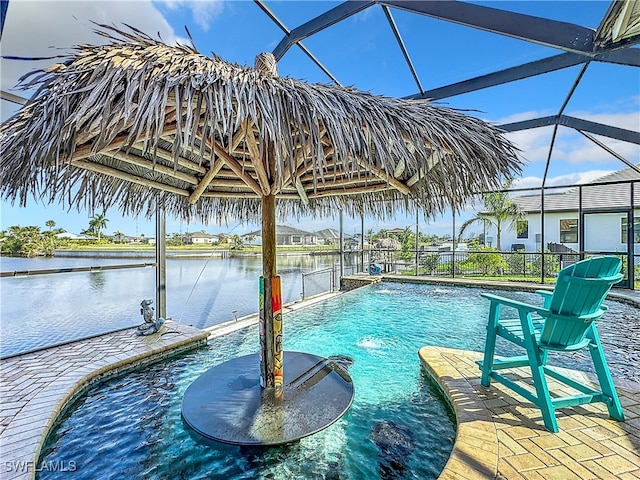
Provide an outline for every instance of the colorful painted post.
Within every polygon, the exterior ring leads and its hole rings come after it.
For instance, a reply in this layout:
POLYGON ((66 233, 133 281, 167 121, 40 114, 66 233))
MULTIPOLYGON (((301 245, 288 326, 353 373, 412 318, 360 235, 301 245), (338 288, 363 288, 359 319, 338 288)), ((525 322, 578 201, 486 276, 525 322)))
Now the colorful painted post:
POLYGON ((269 195, 262 198, 262 227, 263 281, 262 285, 263 291, 263 301, 261 312, 263 316, 264 326, 264 344, 261 344, 261 353, 264 364, 264 370, 262 371, 264 384, 262 388, 269 389, 274 387, 274 362, 275 358, 274 351, 275 347, 273 297, 272 291, 273 287, 273 279, 277 278, 276 267, 276 233, 275 210, 275 195, 269 195))
POLYGON ((281 278, 278 276, 272 278, 271 296, 273 317, 273 352, 274 378, 275 398, 282 399, 284 395, 283 378, 283 365, 284 361, 283 338, 282 311, 281 278))
POLYGON ((259 352, 260 368, 260 384, 262 388, 266 388, 266 375, 265 348, 265 314, 264 310, 265 302, 265 297, 264 278, 262 275, 259 280, 259 342, 260 348, 259 352))

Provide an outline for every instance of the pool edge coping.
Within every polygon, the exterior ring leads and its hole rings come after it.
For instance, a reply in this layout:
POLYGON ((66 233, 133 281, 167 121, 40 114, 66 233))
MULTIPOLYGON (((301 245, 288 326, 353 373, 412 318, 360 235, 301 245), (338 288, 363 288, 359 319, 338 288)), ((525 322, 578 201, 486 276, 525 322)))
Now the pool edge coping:
MULTIPOLYGON (((41 427, 37 442, 31 448, 33 453, 28 452, 24 454, 24 458, 32 457, 30 465, 25 468, 22 475, 11 475, 11 471, 0 471, 0 478, 27 478, 36 480, 36 467, 41 457, 43 448, 58 419, 72 406, 74 402, 94 386, 110 379, 144 367, 163 360, 207 345, 211 339, 258 324, 258 314, 254 313, 241 318, 202 329, 176 322, 169 319, 162 328, 160 334, 175 333, 182 335, 189 334, 188 338, 167 342, 145 351, 140 351, 131 356, 113 357, 105 364, 95 367, 91 361, 86 368, 87 372, 66 382, 60 382, 61 378, 57 377, 32 398, 25 401, 20 410, 28 408, 30 403, 47 395, 53 385, 60 385, 60 392, 49 406, 46 421, 41 427), (174 332, 166 330, 170 327, 177 328, 174 332), (185 328, 192 332, 179 331, 185 328)), ((55 349, 67 348, 93 342, 100 338, 129 332, 131 337, 146 341, 147 347, 151 340, 161 338, 155 334, 148 336, 134 336, 135 327, 128 327, 114 331, 96 335, 18 354, 1 359, 3 363, 42 354, 55 349)), ((293 301, 282 306, 286 312, 292 312, 341 295, 346 292, 334 291, 313 296, 301 301, 293 301)), ((6 432, 19 414, 17 414, 0 433, 4 441, 12 432, 6 432)))
MULTIPOLYGON (((75 382, 54 407, 48 422, 41 436, 35 456, 34 465, 39 462, 43 447, 58 419, 72 406, 74 402, 85 394, 93 387, 114 378, 181 354, 207 345, 209 334, 201 331, 193 336, 182 339, 174 343, 167 343, 143 352, 138 353, 130 357, 116 360, 90 372, 75 382)), ((36 480, 35 467, 31 479, 36 480)), ((176 325, 183 325, 170 322, 165 326, 176 325)), ((159 334, 173 333, 160 330, 159 334)), ((146 338, 156 337, 156 333, 146 338)), ((181 336, 184 332, 176 332, 181 336)), ((130 329, 132 334, 136 330, 130 329)), ((194 329, 195 327, 187 326, 194 329)))
MULTIPOLYGON (((129 332, 131 337, 142 341, 134 355, 120 357, 116 355, 111 357, 89 362, 86 367, 87 372, 75 378, 56 377, 37 394, 25 402, 20 411, 28 409, 31 402, 36 403, 40 398, 49 396, 56 397, 49 405, 46 421, 40 431, 32 452, 25 452, 24 458, 31 456, 32 460, 25 460, 26 465, 21 474, 11 476, 11 470, 2 470, 0 478, 27 478, 35 480, 37 471, 36 467, 40 459, 44 445, 57 421, 74 402, 94 386, 115 377, 132 371, 207 345, 209 333, 191 326, 167 321, 158 334, 146 336, 135 336, 135 328, 125 329, 110 333, 103 336, 129 332), (171 334, 186 335, 187 338, 171 339, 153 347, 150 342, 159 343, 163 335, 171 334), (68 382, 64 390, 55 395, 55 388, 46 388, 61 384, 60 380, 67 380, 62 382, 61 391, 68 382), (107 362, 96 368, 94 363, 107 362), (175 330, 167 330, 173 326, 175 330)), ((95 341, 97 337, 93 337, 52 347, 52 350, 95 341)), ((6 438, 10 425, 20 414, 16 415, 2 431, 0 435, 6 438)), ((40 350, 35 352, 25 353, 24 357, 44 352, 40 350)))
MULTIPOLYGON (((393 274, 384 274, 379 277, 382 281, 386 281, 398 283, 412 283, 469 287, 470 288, 479 288, 512 291, 517 291, 534 292, 537 290, 545 290, 552 291, 555 284, 546 284, 530 282, 503 281, 493 280, 483 280, 476 278, 455 277, 457 278, 439 277, 417 276, 409 276, 393 274)), ((626 294, 625 291, 639 292, 637 290, 611 289, 607 297, 630 305, 640 309, 640 295, 636 296, 626 294)))
POLYGON ((456 424, 456 434, 453 448, 445 466, 438 477, 439 480, 454 480, 482 478, 498 479, 498 440, 496 428, 491 413, 477 395, 475 388, 443 354, 457 351, 446 347, 427 346, 421 348, 418 353, 423 368, 440 389, 454 411, 456 424))
MULTIPOLYGON (((441 479, 472 479, 477 477, 469 476, 469 466, 464 459, 469 457, 478 462, 476 456, 479 449, 487 454, 479 462, 489 469, 493 463, 493 442, 481 432, 490 433, 493 428, 495 447, 495 471, 490 478, 498 478, 498 443, 496 430, 491 413, 477 395, 476 389, 456 367, 441 354, 464 351, 443 347, 422 347, 419 352, 420 359, 424 368, 441 388, 456 414, 456 438, 453 451, 439 477, 441 479), (457 404, 464 398, 471 402, 469 408, 462 408, 457 404), (438 351, 430 362, 427 354, 433 355, 431 351, 438 351)), ((114 377, 196 348, 205 346, 210 338, 216 336, 213 332, 178 323, 168 323, 172 325, 186 327, 195 331, 194 336, 159 346, 126 358, 120 358, 87 373, 69 386, 50 412, 49 418, 43 431, 35 454, 34 467, 38 461, 47 438, 59 417, 76 400, 94 385, 114 377)), ((238 330, 258 322, 255 314, 228 323, 236 323, 238 330), (249 325, 238 325, 241 320, 249 320, 249 325)), ((334 292, 313 300, 312 304, 339 295, 345 292, 334 292)), ((296 304, 291 311, 310 305, 303 302, 291 302, 296 304)), ((421 283, 451 283, 449 282, 429 282, 430 279, 417 279, 421 283)), ((529 290, 540 289, 541 285, 528 285, 529 290)), ((630 298, 632 305, 639 306, 640 302, 630 298)), ((30 472, 29 478, 35 478, 35 469, 30 472)), ((521 285, 511 285, 512 289, 519 289, 521 285)), ((482 285, 500 288, 499 285, 482 285)), ((83 340, 70 343, 82 343, 83 340)), ((180 334, 185 332, 172 332, 180 334)))

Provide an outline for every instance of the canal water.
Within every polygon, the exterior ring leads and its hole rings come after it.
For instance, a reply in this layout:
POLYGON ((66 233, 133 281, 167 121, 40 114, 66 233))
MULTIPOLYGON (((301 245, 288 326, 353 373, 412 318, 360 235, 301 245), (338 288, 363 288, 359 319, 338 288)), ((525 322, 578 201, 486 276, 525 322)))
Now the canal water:
MULTIPOLYGON (((155 267, 8 277, 0 278, 0 358, 10 355, 141 324, 140 302, 145 299, 155 299, 155 267)), ((257 312, 258 308, 258 282, 262 269, 262 261, 259 255, 224 258, 202 254, 192 257, 167 256, 167 316, 178 322, 199 327, 210 326, 257 312)), ((152 252, 134 255, 130 252, 92 252, 87 256, 58 256, 51 258, 32 258, 0 257, 0 272, 112 265, 149 263, 154 261, 152 252)), ((302 275, 339 263, 338 255, 284 255, 277 258, 278 270, 282 280, 284 302, 300 300, 302 291, 302 275)), ((345 263, 352 266, 357 259, 355 255, 346 255, 345 263)), ((307 291, 305 295, 321 292, 307 291)), ((329 275, 324 275, 327 286, 329 275)))

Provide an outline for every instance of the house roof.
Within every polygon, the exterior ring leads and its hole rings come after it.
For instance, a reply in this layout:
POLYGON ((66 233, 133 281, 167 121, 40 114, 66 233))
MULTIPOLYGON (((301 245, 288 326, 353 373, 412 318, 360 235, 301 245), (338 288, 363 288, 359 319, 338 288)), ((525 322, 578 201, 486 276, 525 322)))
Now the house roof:
MULTIPOLYGON (((582 191, 582 209, 586 210, 595 209, 606 209, 618 207, 626 207, 630 206, 631 192, 630 181, 634 180, 640 182, 640 174, 635 170, 629 167, 602 177, 591 183, 571 188, 561 193, 545 193, 544 200, 544 212, 563 211, 578 211, 580 203, 580 188, 582 191), (612 182, 625 182, 627 183, 612 184, 612 182)), ((516 197, 512 199, 522 210, 528 213, 541 212, 541 198, 540 194, 516 197)), ((634 196, 633 203, 636 207, 640 207, 640 185, 636 184, 633 190, 634 196)))
POLYGON ((191 238, 219 238, 219 236, 217 235, 213 235, 203 232, 195 232, 191 234, 191 238))
MULTIPOLYGON (((328 228, 315 232, 315 234, 318 238, 325 239, 339 239, 340 235, 339 231, 333 228, 328 228)), ((343 231, 343 237, 346 239, 352 238, 352 236, 343 231)))
MULTIPOLYGON (((316 236, 316 234, 302 230, 293 227, 282 225, 276 225, 276 235, 291 235, 312 236, 316 236)), ((255 236, 261 236, 262 234, 261 230, 255 230, 257 231, 250 232, 241 236, 243 237, 252 235, 255 236)))
POLYGON ((58 238, 64 238, 78 240, 89 239, 93 239, 93 237, 83 234, 76 234, 68 232, 64 232, 54 235, 58 238))
POLYGON ((339 239, 340 235, 339 231, 336 230, 332 228, 328 228, 315 232, 315 233, 318 238, 327 239, 339 239))

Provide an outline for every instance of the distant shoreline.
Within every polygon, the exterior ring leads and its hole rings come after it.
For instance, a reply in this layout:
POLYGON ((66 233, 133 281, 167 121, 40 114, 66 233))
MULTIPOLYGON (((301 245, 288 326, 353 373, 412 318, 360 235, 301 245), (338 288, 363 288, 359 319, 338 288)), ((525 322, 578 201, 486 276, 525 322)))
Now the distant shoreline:
MULTIPOLYGON (((111 249, 107 248, 105 249, 87 249, 73 250, 69 249, 59 250, 55 250, 55 257, 62 258, 66 257, 81 258, 91 257, 112 258, 155 258, 155 249, 111 249)), ((261 250, 247 251, 235 251, 214 249, 210 250, 171 249, 167 248, 167 258, 203 258, 207 257, 218 258, 247 257, 257 257, 262 255, 261 250)), ((317 251, 309 250, 281 250, 276 253, 280 256, 315 255, 336 255, 340 252, 336 250, 321 250, 317 251)))
MULTIPOLYGON (((115 245, 104 245, 102 246, 82 246, 78 248, 59 248, 54 250, 54 255, 47 257, 37 256, 32 258, 155 258, 155 246, 129 245, 125 246, 115 245)), ((254 246, 239 250, 190 247, 171 247, 166 248, 167 258, 202 258, 209 257, 214 258, 257 257, 262 255, 261 248, 254 246)), ((291 256, 306 255, 310 256, 325 255, 339 255, 339 249, 322 245, 315 249, 310 246, 297 247, 293 246, 278 246, 277 251, 277 256, 291 256)), ((3 254, 0 258, 30 258, 20 255, 9 255, 3 254)), ((345 251, 346 255, 360 251, 345 251)))

